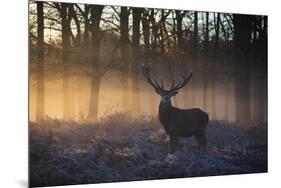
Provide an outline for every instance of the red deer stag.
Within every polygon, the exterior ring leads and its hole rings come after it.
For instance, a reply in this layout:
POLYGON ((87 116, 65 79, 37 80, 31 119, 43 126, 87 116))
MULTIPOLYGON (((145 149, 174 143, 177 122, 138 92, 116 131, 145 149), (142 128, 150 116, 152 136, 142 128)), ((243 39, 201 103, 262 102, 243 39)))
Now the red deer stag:
POLYGON ((145 76, 147 82, 152 86, 153 86, 157 94, 161 95, 161 101, 159 107, 159 119, 164 128, 165 132, 169 135, 170 143, 170 153, 173 154, 176 150, 178 143, 179 137, 189 137, 194 136, 199 146, 199 150, 204 151, 207 143, 205 135, 205 130, 209 121, 209 117, 207 113, 198 108, 184 109, 178 109, 172 105, 171 98, 177 94, 181 88, 185 86, 192 77, 192 73, 187 74, 186 71, 182 80, 175 84, 175 80, 173 81, 171 86, 169 90, 164 89, 163 79, 160 86, 156 79, 152 80, 150 75, 151 71, 150 67, 146 65, 143 65, 142 68, 143 75, 145 76))

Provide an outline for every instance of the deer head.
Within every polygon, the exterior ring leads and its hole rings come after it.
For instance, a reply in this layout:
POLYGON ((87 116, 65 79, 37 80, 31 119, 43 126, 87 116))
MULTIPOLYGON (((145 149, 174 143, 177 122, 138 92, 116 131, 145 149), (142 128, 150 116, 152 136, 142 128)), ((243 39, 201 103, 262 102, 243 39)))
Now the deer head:
POLYGON ((160 95, 161 97, 161 102, 166 104, 170 104, 171 102, 171 98, 176 95, 177 95, 180 89, 186 85, 191 78, 192 77, 192 73, 187 74, 187 72, 186 70, 183 76, 181 80, 177 82, 177 85, 175 80, 173 80, 172 84, 170 88, 171 89, 166 89, 165 90, 163 81, 162 79, 159 85, 159 83, 156 79, 152 79, 150 75, 151 71, 151 68, 147 65, 143 65, 142 68, 143 75, 145 76, 147 82, 155 89, 156 93, 160 95))

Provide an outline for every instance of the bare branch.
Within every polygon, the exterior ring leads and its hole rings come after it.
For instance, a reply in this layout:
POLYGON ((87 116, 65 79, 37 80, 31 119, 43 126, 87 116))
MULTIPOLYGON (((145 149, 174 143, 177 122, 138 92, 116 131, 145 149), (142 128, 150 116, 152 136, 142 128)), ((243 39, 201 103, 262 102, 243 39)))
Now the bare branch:
POLYGON ((54 5, 57 10, 61 13, 61 8, 60 3, 53 2, 54 5))
POLYGON ((120 17, 120 12, 118 12, 118 10, 113 6, 111 6, 111 7, 118 16, 120 17))

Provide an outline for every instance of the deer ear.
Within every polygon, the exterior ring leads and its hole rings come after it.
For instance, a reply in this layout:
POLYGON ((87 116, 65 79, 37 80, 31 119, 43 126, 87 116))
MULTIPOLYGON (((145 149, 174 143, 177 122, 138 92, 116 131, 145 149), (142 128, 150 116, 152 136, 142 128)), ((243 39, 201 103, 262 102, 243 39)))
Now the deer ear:
POLYGON ((171 96, 173 96, 177 95, 179 91, 175 91, 171 93, 171 96))

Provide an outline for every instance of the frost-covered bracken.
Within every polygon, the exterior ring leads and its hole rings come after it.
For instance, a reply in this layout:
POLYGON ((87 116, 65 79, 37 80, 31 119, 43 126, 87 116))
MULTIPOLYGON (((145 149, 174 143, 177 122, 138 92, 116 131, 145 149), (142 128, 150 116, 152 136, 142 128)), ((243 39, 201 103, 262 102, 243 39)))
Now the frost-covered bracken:
POLYGON ((242 128, 226 122, 218 121, 210 121, 206 131, 208 142, 205 154, 198 152, 196 142, 194 138, 187 138, 180 140, 179 146, 182 148, 172 155, 168 155, 169 148, 168 147, 169 138, 161 127, 158 120, 150 117, 142 116, 135 118, 127 114, 119 113, 115 113, 96 122, 79 121, 75 122, 63 122, 59 120, 49 119, 39 124, 30 122, 30 180, 31 186, 44 186, 85 183, 93 183, 123 181, 185 177, 219 175, 266 172, 267 170, 267 125, 257 125, 252 127, 242 128))

